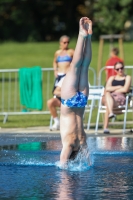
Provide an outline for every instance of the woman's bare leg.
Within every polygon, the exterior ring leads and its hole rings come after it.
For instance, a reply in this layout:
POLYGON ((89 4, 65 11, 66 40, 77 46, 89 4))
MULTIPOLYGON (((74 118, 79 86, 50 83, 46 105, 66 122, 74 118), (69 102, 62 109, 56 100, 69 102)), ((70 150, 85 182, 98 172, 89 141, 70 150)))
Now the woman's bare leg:
POLYGON ((107 108, 106 111, 106 112, 104 116, 104 128, 103 126, 104 130, 108 129, 109 117, 108 119, 109 113, 107 108))
POLYGON ((51 114, 52 117, 54 118, 58 117, 58 116, 57 112, 56 107, 60 107, 61 105, 61 103, 59 99, 55 98, 52 98, 47 101, 47 105, 51 114))
POLYGON ((75 95, 75 94, 78 90, 79 84, 79 80, 81 69, 82 64, 83 60, 84 49, 87 36, 88 35, 86 27, 86 21, 89 19, 86 17, 84 17, 80 19, 79 26, 79 33, 77 42, 74 54, 73 59, 70 66, 69 71, 68 71, 66 76, 63 82, 61 93, 61 98, 66 99, 68 99, 75 95))
POLYGON ((110 92, 106 92, 105 99, 106 97, 106 105, 108 109, 109 114, 113 113, 114 101, 114 100, 111 95, 110 92))

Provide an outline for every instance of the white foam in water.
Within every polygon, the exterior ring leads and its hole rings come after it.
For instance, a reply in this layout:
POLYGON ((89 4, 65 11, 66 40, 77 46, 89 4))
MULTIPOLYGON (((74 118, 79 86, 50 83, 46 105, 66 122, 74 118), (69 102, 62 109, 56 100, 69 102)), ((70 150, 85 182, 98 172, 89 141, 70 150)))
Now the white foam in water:
POLYGON ((68 163, 62 166, 59 161, 57 163, 56 161, 56 166, 60 168, 61 169, 72 171, 84 171, 89 170, 92 164, 91 160, 91 156, 90 156, 88 148, 84 148, 86 149, 82 149, 82 151, 79 151, 79 152, 74 160, 72 161, 66 162, 68 163))
POLYGON ((31 166, 55 166, 55 163, 49 163, 51 162, 44 163, 43 161, 39 161, 32 159, 28 160, 22 160, 22 161, 17 163, 17 165, 31 166))
POLYGON ((8 157, 4 160, 4 164, 9 165, 13 165, 11 164, 15 165, 28 166, 55 166, 55 163, 53 162, 48 161, 44 161, 44 159, 42 158, 30 157, 26 157, 25 154, 21 155, 21 154, 17 152, 17 154, 15 151, 15 154, 9 157, 8 154, 8 151, 4 151, 6 150, 2 151, 4 152, 4 156, 8 155, 7 156, 8 157))

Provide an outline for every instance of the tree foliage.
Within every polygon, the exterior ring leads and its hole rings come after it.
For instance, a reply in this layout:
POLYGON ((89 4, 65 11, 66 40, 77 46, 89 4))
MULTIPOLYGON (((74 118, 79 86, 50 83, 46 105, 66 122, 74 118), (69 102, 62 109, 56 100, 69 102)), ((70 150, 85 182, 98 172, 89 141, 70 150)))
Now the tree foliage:
POLYGON ((66 34, 72 36, 77 35, 79 18, 82 16, 88 16, 93 20, 94 24, 94 37, 97 38, 102 32, 107 34, 112 33, 117 33, 122 31, 126 20, 129 19, 130 15, 133 15, 131 11, 133 8, 133 0, 122 0, 118 1, 114 0, 75 0, 77 1, 71 0, 0 0, 0 40, 2 41, 6 40, 27 41, 36 41, 53 40, 58 39, 61 35, 66 34))
POLYGON ((133 7, 133 1, 131 0, 118 0, 120 1, 112 0, 107 0, 101 1, 103 0, 96 0, 94 4, 94 19, 95 23, 97 26, 97 30, 101 32, 100 33, 108 34, 112 34, 119 33, 123 32, 124 28, 124 24, 130 17, 133 7))

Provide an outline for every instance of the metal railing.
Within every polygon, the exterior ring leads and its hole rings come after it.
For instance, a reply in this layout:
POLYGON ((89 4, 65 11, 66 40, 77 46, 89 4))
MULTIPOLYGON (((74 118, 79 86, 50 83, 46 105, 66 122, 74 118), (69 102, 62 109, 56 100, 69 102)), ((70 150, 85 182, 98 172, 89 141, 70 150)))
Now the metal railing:
MULTIPOLYGON (((42 68, 42 84, 43 104, 43 109, 40 111, 38 110, 28 109, 27 112, 23 112, 23 107, 20 103, 20 99, 19 82, 19 69, 1 69, 0 72, 0 115, 2 115, 4 116, 3 123, 5 123, 9 115, 22 115, 41 114, 50 114, 50 113, 47 107, 47 100, 51 98, 52 98, 52 90, 54 82, 54 77, 53 68, 42 68)), ((89 70, 88 76, 91 77, 88 79, 93 81, 92 82, 91 84, 96 84, 96 74, 94 69, 90 67, 89 70)))

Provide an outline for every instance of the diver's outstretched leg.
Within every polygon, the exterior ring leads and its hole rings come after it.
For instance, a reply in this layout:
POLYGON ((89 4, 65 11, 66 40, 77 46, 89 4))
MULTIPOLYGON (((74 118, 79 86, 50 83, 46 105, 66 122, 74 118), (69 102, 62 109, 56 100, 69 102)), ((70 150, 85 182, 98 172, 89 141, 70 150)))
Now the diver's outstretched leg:
POLYGON ((69 70, 67 73, 65 78, 63 82, 61 93, 61 98, 64 99, 68 99, 75 95, 79 88, 79 82, 81 70, 82 63, 84 58, 84 52, 86 44, 85 45, 88 34, 88 32, 87 21, 90 20, 86 17, 84 17, 80 19, 79 24, 79 33, 75 50, 72 62, 71 62, 69 70))
POLYGON ((88 76, 88 70, 91 60, 92 54, 91 43, 92 27, 92 21, 88 19, 87 21, 88 29, 88 34, 86 40, 84 52, 83 57, 82 67, 81 70, 80 75, 79 90, 80 91, 86 95, 87 97, 89 92, 88 76))

